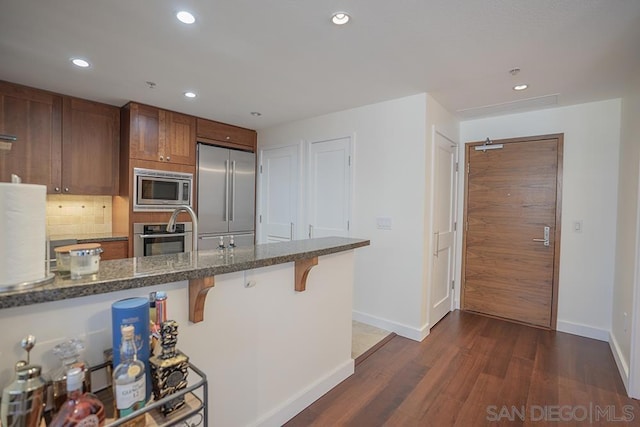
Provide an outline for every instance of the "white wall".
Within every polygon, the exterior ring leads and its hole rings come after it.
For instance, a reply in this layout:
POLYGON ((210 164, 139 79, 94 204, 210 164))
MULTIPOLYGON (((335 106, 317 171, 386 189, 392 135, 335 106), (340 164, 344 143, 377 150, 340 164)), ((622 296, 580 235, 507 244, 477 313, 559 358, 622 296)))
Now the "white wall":
MULTIPOLYGON (((481 141, 488 137, 494 140, 504 138, 560 133, 564 133, 562 216, 558 312, 558 329, 604 340, 608 340, 612 322, 612 301, 616 244, 617 199, 621 100, 611 100, 461 122, 460 136, 463 142, 481 141), (577 233, 572 230, 573 220, 583 220, 583 233, 577 233)), ((463 183, 461 183, 459 212, 462 212, 462 193, 463 183)))
MULTIPOLYGON (((611 332, 612 340, 612 346, 622 376, 628 389, 629 366, 632 355, 632 325, 640 325, 638 313, 633 314, 634 289, 637 285, 636 273, 638 266, 638 215, 639 189, 638 180, 640 172, 640 97, 640 76, 622 100, 621 141, 620 150, 617 231, 615 278, 613 293, 612 328, 611 332)), ((640 397, 640 383, 638 383, 636 393, 633 397, 640 397)), ((635 366, 640 369, 640 364, 635 366)))
POLYGON ((419 339, 424 325, 424 277, 425 181, 427 94, 407 97, 299 121, 258 131, 258 149, 352 136, 354 140, 354 173, 351 236, 371 239, 371 246, 356 253, 354 301, 354 316, 361 314, 370 323, 377 323, 404 335, 419 339), (376 217, 391 217, 393 230, 380 230, 376 228, 376 217))
POLYGON ((60 364, 50 350, 64 338, 83 337, 88 348, 86 358, 90 364, 102 363, 102 350, 111 347, 111 303, 119 299, 137 296, 146 297, 151 290, 165 290, 168 294, 168 316, 179 323, 178 348, 188 355, 193 363, 205 372, 209 381, 209 426, 279 426, 354 372, 351 356, 351 315, 354 251, 319 257, 318 264, 309 273, 306 292, 295 292, 293 262, 249 271, 217 275, 215 287, 208 291, 203 322, 194 325, 188 322, 188 284, 183 282, 0 310, 0 383, 2 388, 12 381, 14 363, 25 356, 19 346, 20 338, 33 333, 38 341, 32 353, 32 362, 44 364, 44 373, 60 364), (248 280, 256 280, 256 287, 243 287, 248 280))

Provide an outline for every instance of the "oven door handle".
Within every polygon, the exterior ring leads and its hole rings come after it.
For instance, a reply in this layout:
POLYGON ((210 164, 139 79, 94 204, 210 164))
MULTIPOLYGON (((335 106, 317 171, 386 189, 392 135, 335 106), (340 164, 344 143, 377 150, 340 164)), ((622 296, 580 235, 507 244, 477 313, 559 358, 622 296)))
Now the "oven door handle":
POLYGON ((182 237, 186 235, 186 233, 172 233, 170 234, 152 234, 146 235, 148 234, 143 234, 139 235, 139 237, 144 239, 145 238, 166 237, 182 237))

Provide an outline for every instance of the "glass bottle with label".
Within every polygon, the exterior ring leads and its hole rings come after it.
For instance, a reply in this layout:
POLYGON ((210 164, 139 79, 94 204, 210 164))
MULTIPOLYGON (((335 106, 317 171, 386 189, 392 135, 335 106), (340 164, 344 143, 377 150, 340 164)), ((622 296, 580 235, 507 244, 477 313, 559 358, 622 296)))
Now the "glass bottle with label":
MULTIPOLYGON (((134 328, 131 324, 121 328, 122 338, 122 342, 120 350, 120 364, 114 368, 113 375, 113 383, 115 410, 115 414, 116 418, 122 418, 145 406, 146 384, 145 364, 137 359, 137 351, 134 336, 134 328)), ((144 426, 145 422, 144 415, 136 418, 130 423, 125 424, 128 426, 144 426)))
POLYGON ((105 409, 103 404, 96 396, 91 393, 83 393, 83 387, 84 373, 82 368, 76 367, 69 370, 66 375, 67 389, 67 399, 49 425, 49 427, 93 427, 104 426, 105 422, 105 409))

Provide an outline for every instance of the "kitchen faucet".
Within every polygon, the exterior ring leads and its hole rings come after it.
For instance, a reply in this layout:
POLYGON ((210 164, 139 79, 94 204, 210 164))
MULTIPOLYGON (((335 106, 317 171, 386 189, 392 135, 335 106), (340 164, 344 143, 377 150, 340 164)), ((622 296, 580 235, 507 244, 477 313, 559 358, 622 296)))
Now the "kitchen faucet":
POLYGON ((166 231, 172 233, 176 231, 176 222, 178 214, 183 211, 187 212, 191 216, 192 222, 192 232, 193 236, 192 241, 192 251, 197 253, 198 227, 198 220, 195 212, 190 206, 186 205, 182 205, 177 207, 172 214, 170 219, 166 227, 166 231))

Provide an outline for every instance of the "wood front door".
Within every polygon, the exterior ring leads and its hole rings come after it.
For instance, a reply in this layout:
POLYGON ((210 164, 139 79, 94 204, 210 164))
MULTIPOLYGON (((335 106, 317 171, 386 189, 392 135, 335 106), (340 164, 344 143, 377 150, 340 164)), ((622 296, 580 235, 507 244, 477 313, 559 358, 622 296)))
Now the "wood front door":
POLYGON ((562 134, 493 141, 493 147, 502 144, 502 148, 483 150, 484 142, 468 144, 466 153, 467 165, 465 193, 465 227, 463 243, 462 307, 467 310, 552 329, 556 326, 560 233, 560 212, 563 138, 562 134))

